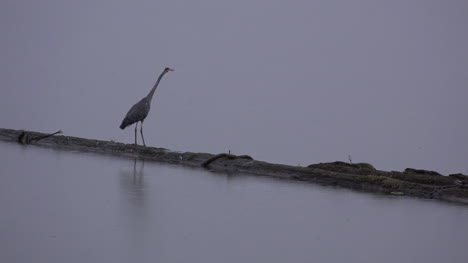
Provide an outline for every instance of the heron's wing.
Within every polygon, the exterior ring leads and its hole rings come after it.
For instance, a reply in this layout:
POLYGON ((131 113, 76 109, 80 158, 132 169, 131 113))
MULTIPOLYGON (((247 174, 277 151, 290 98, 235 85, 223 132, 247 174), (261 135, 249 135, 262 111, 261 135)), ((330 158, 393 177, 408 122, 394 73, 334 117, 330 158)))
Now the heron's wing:
POLYGON ((146 99, 143 99, 131 107, 127 114, 125 118, 132 122, 132 123, 144 120, 148 114, 150 108, 149 104, 146 99))

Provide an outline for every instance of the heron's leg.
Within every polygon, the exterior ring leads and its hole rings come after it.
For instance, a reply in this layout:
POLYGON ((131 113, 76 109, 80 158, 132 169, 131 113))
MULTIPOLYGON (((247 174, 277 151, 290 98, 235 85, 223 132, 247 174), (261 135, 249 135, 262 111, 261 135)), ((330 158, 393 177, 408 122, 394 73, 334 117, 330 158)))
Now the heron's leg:
POLYGON ((135 125, 135 145, 137 145, 137 128, 138 122, 136 122, 135 125))
POLYGON ((143 125, 143 120, 140 125, 140 131, 142 138, 144 146, 146 147, 145 141, 144 138, 142 129, 143 125))

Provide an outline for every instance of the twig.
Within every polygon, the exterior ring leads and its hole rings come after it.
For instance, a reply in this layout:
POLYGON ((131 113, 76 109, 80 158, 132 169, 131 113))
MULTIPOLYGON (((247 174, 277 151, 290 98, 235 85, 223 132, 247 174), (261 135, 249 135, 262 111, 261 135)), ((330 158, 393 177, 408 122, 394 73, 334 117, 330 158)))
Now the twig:
POLYGON ((238 156, 230 154, 224 153, 222 153, 217 155, 205 161, 201 164, 202 167, 207 168, 208 168, 208 165, 214 161, 220 158, 226 157, 228 159, 246 159, 253 160, 253 158, 251 156, 247 155, 242 155, 238 156))
POLYGON ((31 137, 27 132, 23 131, 18 137, 18 142, 22 144, 29 144, 33 142, 34 141, 38 141, 52 136, 57 134, 61 134, 63 132, 60 130, 54 133, 40 136, 35 137, 31 137))

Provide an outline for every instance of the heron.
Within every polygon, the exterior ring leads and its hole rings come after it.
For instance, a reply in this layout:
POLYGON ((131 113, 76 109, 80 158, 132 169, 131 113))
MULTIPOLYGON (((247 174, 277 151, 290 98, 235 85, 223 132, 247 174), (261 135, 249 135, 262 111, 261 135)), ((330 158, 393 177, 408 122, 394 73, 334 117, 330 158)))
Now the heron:
POLYGON ((141 122, 140 127, 140 131, 143 143, 146 148, 146 146, 143 134, 143 123, 149 112, 153 95, 161 80, 164 75, 169 72, 174 70, 170 68, 166 67, 160 75, 157 80, 155 84, 148 94, 148 95, 132 106, 121 123, 120 127, 122 130, 131 125, 135 123, 135 145, 137 145, 137 132, 138 122, 141 122))

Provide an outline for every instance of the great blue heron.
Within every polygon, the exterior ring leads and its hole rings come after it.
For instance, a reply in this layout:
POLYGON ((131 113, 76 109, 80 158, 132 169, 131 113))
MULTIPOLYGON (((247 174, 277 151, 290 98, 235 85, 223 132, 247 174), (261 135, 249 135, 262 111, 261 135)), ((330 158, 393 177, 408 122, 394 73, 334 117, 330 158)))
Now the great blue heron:
POLYGON ((132 106, 121 123, 120 127, 123 131, 126 127, 135 123, 135 145, 137 145, 137 130, 138 122, 141 122, 140 129, 141 137, 142 135, 143 145, 146 146, 143 134, 142 128, 143 122, 147 116, 150 110, 151 103, 153 95, 160 82, 162 78, 166 73, 174 70, 169 68, 165 68, 158 78, 154 86, 151 90, 148 95, 139 101, 139 102, 132 106))

